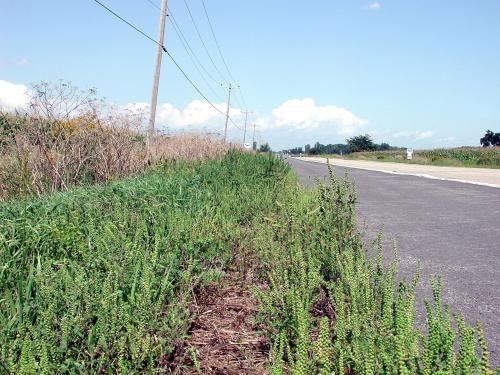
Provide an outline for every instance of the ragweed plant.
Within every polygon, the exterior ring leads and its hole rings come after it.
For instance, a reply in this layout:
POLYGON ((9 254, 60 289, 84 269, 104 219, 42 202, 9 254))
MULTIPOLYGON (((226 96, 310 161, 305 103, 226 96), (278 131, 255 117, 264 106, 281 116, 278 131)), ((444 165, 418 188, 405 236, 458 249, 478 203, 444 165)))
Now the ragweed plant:
POLYGON ((273 157, 231 152, 224 159, 192 163, 164 164, 154 173, 144 177, 61 193, 36 199, 15 200, 0 206, 0 372, 22 374, 129 373, 161 373, 169 371, 167 358, 174 352, 175 343, 186 336, 189 322, 195 317, 188 307, 197 289, 219 276, 234 255, 232 249, 250 220, 266 217, 286 185, 289 168, 273 157))
POLYGON ((254 245, 264 260, 262 269, 269 281, 268 289, 258 294, 262 303, 260 316, 267 329, 273 349, 270 366, 273 374, 288 373, 297 374, 490 374, 487 348, 481 329, 468 326, 462 318, 457 318, 458 330, 452 328, 449 308, 441 304, 441 280, 432 281, 433 301, 426 302, 427 316, 426 334, 415 329, 414 293, 419 273, 409 282, 396 282, 398 257, 395 243, 393 261, 386 268, 382 263, 382 249, 380 237, 374 244, 377 255, 374 259, 367 254, 356 224, 355 216, 356 192, 347 177, 338 179, 330 169, 329 185, 318 181, 316 189, 310 192, 297 188, 289 194, 293 197, 293 204, 278 203, 274 215, 256 229, 269 241, 255 241, 254 245))

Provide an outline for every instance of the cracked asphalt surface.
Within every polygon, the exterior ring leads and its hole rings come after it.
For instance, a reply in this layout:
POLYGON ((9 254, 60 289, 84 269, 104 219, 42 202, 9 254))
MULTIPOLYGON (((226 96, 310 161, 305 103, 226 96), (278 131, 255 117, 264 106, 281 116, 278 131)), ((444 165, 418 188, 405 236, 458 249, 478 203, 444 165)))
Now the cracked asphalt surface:
MULTIPOLYGON (((423 326, 425 320, 423 300, 431 297, 429 277, 441 274, 443 279, 443 302, 450 305, 451 313, 463 313, 469 323, 475 325, 476 320, 480 320, 489 344, 491 366, 500 366, 500 189, 457 182, 433 180, 415 176, 395 175, 372 171, 340 167, 334 167, 336 175, 344 175, 346 171, 357 187, 358 197, 357 211, 359 224, 363 228, 365 240, 369 241, 376 237, 382 224, 384 225, 384 257, 387 262, 393 254, 393 240, 396 238, 400 260, 399 276, 408 280, 412 277, 419 263, 421 267, 421 277, 416 292, 417 324, 423 326)), ((314 178, 327 179, 327 165, 287 158, 298 176, 301 183, 307 186, 314 186, 314 178)))

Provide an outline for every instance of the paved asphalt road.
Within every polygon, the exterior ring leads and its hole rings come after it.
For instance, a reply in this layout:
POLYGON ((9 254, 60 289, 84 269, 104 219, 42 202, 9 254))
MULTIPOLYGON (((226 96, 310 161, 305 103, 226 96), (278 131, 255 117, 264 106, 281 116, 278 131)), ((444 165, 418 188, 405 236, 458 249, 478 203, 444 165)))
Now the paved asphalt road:
MULTIPOLYGON (((398 175, 335 166, 336 175, 343 175, 346 170, 355 183, 358 191, 358 221, 363 228, 367 242, 375 237, 380 228, 384 223, 384 256, 392 256, 392 240, 397 239, 400 262, 400 276, 410 280, 419 261, 422 269, 420 281, 417 291, 418 324, 425 322, 422 299, 431 296, 429 281, 430 276, 441 274, 443 278, 443 300, 450 305, 452 313, 462 312, 473 325, 478 318, 483 326, 489 344, 491 365, 500 366, 500 189, 448 181, 441 181, 412 176, 398 175)), ((327 167, 323 164, 287 158, 302 183, 311 186, 315 177, 327 178, 327 167)))

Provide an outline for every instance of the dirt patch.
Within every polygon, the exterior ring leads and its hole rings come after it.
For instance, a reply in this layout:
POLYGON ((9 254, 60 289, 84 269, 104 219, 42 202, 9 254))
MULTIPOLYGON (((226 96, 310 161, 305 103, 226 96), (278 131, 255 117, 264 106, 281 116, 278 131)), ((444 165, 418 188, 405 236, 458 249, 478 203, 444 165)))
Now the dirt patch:
POLYGON ((315 317, 328 317, 329 321, 332 322, 335 320, 335 312, 331 303, 327 289, 322 286, 320 288, 320 293, 319 297, 313 305, 310 310, 311 315, 315 317))
POLYGON ((249 287, 250 283, 244 283, 238 276, 238 272, 228 273, 220 284, 210 286, 201 291, 197 298, 197 317, 193 323, 189 333, 190 337, 185 343, 184 355, 180 365, 175 372, 179 374, 266 374, 265 368, 269 347, 267 340, 254 321, 254 317, 257 312, 257 303, 249 287))

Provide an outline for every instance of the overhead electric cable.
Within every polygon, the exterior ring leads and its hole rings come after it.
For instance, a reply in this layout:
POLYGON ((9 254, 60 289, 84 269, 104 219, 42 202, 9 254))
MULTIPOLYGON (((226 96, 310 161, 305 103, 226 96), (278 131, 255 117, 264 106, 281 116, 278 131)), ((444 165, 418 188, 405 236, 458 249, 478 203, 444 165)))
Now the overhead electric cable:
MULTIPOLYGON (((182 38, 184 42, 199 65, 212 80, 217 84, 220 83, 214 78, 200 61, 196 54, 191 47, 184 34, 180 26, 177 22, 171 9, 167 7, 169 15, 172 19, 172 24, 179 30, 175 30, 178 35, 182 38)), ((222 61, 231 80, 235 83, 235 80, 224 57, 219 43, 214 31, 213 24, 210 18, 205 4, 203 0, 201 0, 206 18, 207 18, 208 23, 217 48, 222 61)), ((189 7, 187 4, 186 0, 184 0, 186 6, 190 17, 200 40, 212 64, 223 80, 227 83, 228 82, 219 70, 210 54, 206 45, 203 39, 189 7)), ((245 98, 241 89, 238 85, 239 92, 238 90, 239 98, 237 94, 234 97, 237 103, 241 109, 249 110, 248 109, 245 98), (242 102, 240 101, 239 97, 241 97, 242 102)), ((151 0, 145 0, 150 4, 157 9, 160 9, 158 5, 151 0)), ((214 91, 211 87, 212 93, 214 91)))
MULTIPOLYGON (((172 20, 172 24, 176 33, 184 47, 184 49, 189 49, 188 55, 192 55, 190 57, 192 61, 193 59, 197 62, 192 62, 198 65, 215 84, 220 88, 220 81, 214 78, 213 76, 201 62, 197 55, 192 48, 189 43, 175 17, 171 9, 167 5, 168 15, 171 20, 172 20)), ((151 0, 146 0, 148 3, 157 9, 161 9, 156 3, 151 0)), ((204 81, 206 79, 203 77, 204 81)), ((213 91, 213 87, 211 90, 213 91)))
POLYGON ((180 35, 180 31, 175 24, 176 23, 172 23, 173 28, 180 40, 183 47, 191 61, 208 88, 209 88, 214 95, 217 99, 223 101, 223 100, 220 96, 213 88, 204 75, 198 66, 196 62, 185 43, 182 39, 180 35))
MULTIPOLYGON (((222 52, 222 50, 219 43, 214 30, 213 24, 208 13, 204 0, 201 0, 205 15, 209 25, 214 41, 222 61, 228 73, 230 78, 233 82, 235 84, 237 83, 226 61, 222 52)), ((246 110, 248 109, 246 103, 241 87, 239 91, 241 98, 242 98, 245 109, 246 110)))
POLYGON ((193 24, 197 34, 201 42, 206 53, 215 69, 224 82, 227 84, 229 83, 228 81, 221 72, 215 63, 204 41, 199 29, 193 16, 186 0, 183 0, 191 20, 193 24))
MULTIPOLYGON (((151 41, 156 44, 159 45, 186 79, 198 93, 206 102, 218 112, 226 117, 226 114, 222 111, 217 108, 196 85, 189 77, 166 48, 144 32, 129 22, 112 10, 98 0, 92 0, 95 2, 117 18, 151 41)), ((229 119, 234 126, 241 130, 234 122, 231 117, 228 116, 229 119)))
POLYGON ((161 44, 157 41, 148 35, 132 24, 120 16, 112 10, 98 0, 92 0, 98 4, 113 15, 132 28, 154 43, 161 46, 164 51, 166 52, 166 48, 161 44))
MULTIPOLYGON (((186 79, 193 87, 198 93, 201 96, 218 112, 224 115, 225 117, 225 113, 217 108, 199 89, 195 84, 188 76, 176 61, 173 56, 172 56, 168 50, 164 50, 167 55, 178 69, 184 76, 186 79)), ((232 121, 231 117, 229 121, 232 121)))
POLYGON ((218 40, 214 31, 213 25, 208 14, 206 6, 204 0, 201 0, 206 18, 210 27, 211 33, 213 37, 218 50, 219 54, 226 69, 232 81, 236 84, 236 81, 229 68, 224 57, 220 46, 218 40))
POLYGON ((160 5, 159 7, 155 2, 154 2, 151 0, 145 0, 148 2, 154 7, 159 10, 161 11, 160 5))
POLYGON ((214 83, 220 87, 220 81, 219 81, 213 77, 213 76, 206 68, 201 62, 187 40, 185 36, 171 11, 169 9, 169 14, 171 17, 173 22, 171 23, 176 27, 179 32, 180 36, 190 51, 192 55, 199 65, 207 75, 214 83))

